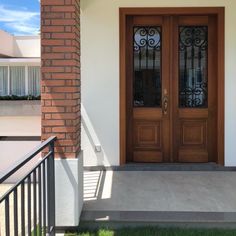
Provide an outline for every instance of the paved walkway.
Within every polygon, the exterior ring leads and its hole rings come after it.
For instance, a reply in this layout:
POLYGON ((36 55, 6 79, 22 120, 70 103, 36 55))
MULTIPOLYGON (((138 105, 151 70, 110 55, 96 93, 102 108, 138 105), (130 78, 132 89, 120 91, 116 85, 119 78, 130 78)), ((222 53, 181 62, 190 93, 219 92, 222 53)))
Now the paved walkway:
POLYGON ((84 199, 85 201, 83 211, 172 211, 213 212, 236 212, 236 172, 231 171, 201 172, 196 171, 192 172, 174 171, 171 172, 167 171, 87 171, 84 175, 84 199))

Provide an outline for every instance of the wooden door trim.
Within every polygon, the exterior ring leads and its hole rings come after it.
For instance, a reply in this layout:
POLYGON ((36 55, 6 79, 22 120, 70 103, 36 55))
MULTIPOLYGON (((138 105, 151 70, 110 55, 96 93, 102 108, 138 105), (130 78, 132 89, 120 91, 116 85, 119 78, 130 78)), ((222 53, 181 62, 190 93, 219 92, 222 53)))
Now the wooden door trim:
POLYGON ((217 65, 217 99, 218 97, 217 106, 217 163, 223 165, 225 164, 224 153, 224 104, 225 100, 224 96, 225 72, 225 28, 225 7, 187 7, 183 8, 176 7, 172 8, 121 8, 119 9, 120 46, 120 166, 126 163, 126 97, 126 27, 128 16, 141 15, 189 15, 193 16, 206 15, 215 15, 217 18, 217 31, 218 39, 217 48, 218 52, 217 65))

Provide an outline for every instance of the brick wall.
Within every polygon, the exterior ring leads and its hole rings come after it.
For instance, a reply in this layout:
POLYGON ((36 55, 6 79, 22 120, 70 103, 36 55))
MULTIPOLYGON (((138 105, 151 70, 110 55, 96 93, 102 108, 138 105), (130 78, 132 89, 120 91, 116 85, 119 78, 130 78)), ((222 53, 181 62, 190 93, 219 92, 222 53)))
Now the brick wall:
POLYGON ((57 157, 66 158, 76 158, 80 149, 80 125, 81 121, 80 114, 80 9, 79 0, 41 0, 41 38, 42 78, 42 139, 44 140, 53 135, 56 135, 58 139, 55 150, 57 157))

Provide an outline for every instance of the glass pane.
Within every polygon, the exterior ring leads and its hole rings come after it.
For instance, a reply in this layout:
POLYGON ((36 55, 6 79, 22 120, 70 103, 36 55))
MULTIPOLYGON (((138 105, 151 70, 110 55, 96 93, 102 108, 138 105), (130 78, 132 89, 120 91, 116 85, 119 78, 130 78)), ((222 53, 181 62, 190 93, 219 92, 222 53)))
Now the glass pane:
POLYGON ((184 108, 203 108, 207 107, 208 95, 208 70, 207 66, 208 50, 208 30, 207 26, 180 26, 179 29, 179 107, 184 108))
POLYGON ((8 95, 8 67, 6 66, 0 66, 0 96, 4 96, 8 95))
POLYGON ((134 107, 161 107, 161 27, 134 27, 133 36, 134 43, 133 41, 134 78, 134 82, 133 86, 134 88, 133 99, 133 103, 134 107))
POLYGON ((35 66, 32 66, 28 67, 28 94, 34 96, 39 96, 40 94, 40 67, 35 66))
POLYGON ((25 67, 21 66, 18 66, 14 67, 10 67, 10 89, 11 95, 21 96, 25 96, 25 67))

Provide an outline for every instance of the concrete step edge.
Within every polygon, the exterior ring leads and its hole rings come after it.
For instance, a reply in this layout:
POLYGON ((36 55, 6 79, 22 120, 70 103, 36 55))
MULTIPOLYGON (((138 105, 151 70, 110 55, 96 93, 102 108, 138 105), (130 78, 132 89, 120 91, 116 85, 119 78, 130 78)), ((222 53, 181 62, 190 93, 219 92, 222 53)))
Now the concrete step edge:
POLYGON ((235 223, 236 226, 236 212, 180 212, 170 211, 166 212, 162 211, 83 211, 81 217, 81 221, 84 222, 88 221, 93 222, 141 222, 158 223, 156 222, 165 223, 235 223))

